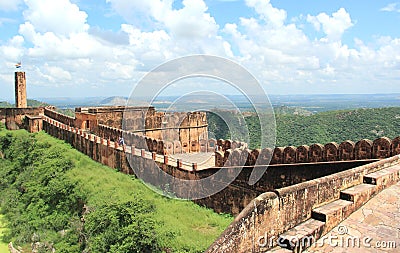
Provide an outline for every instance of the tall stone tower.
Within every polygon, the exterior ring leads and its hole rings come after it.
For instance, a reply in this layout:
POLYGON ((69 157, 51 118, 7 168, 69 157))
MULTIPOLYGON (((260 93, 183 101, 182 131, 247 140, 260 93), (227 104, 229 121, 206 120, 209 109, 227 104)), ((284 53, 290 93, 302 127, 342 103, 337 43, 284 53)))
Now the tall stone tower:
POLYGON ((26 79, 25 72, 15 72, 15 104, 17 108, 26 108, 27 106, 26 86, 26 79))

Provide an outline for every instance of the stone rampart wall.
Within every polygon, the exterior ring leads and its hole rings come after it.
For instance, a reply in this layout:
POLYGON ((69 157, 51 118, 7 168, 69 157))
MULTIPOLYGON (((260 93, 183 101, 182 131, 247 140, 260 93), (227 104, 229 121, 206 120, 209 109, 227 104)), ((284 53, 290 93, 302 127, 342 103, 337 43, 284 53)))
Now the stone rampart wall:
POLYGON ((43 116, 44 114, 44 110, 43 106, 38 108, 7 108, 5 109, 6 113, 6 125, 7 129, 11 130, 26 129, 25 119, 25 115, 38 116, 43 116))
POLYGON ((6 118, 6 108, 0 108, 0 121, 3 120, 7 119, 6 118))
MULTIPOLYGON (((140 149, 145 149, 146 151, 155 152, 158 154, 178 154, 187 152, 183 148, 181 142, 177 140, 172 142, 173 141, 165 141, 157 139, 152 138, 147 136, 143 136, 142 134, 134 133, 111 127, 104 125, 98 124, 97 135, 102 138, 109 139, 112 141, 118 141, 119 138, 123 137, 125 144, 129 146, 134 146, 140 149)), ((209 140, 201 140, 196 143, 195 147, 188 152, 215 152, 215 145, 217 141, 214 139, 209 140)))
POLYGON ((395 155, 400 154, 400 136, 392 140, 386 137, 382 137, 373 141, 366 139, 361 140, 355 143, 351 141, 345 141, 339 144, 334 142, 328 143, 324 145, 320 144, 313 144, 310 146, 304 145, 297 147, 292 146, 284 147, 278 147, 274 149, 266 148, 261 150, 257 149, 252 150, 240 148, 235 149, 232 147, 216 153, 216 166, 229 166, 267 164, 286 164, 309 163, 321 162, 344 161, 378 159, 384 159, 395 155))
POLYGON ((234 221, 210 247, 206 252, 263 252, 275 246, 280 234, 311 218, 311 210, 340 198, 340 191, 362 183, 364 175, 377 171, 384 168, 399 164, 400 156, 398 155, 393 157, 323 177, 287 187, 275 190, 274 192, 267 192, 260 195, 256 198, 236 217, 234 221), (260 248, 258 244, 258 238, 262 238, 268 241, 266 247, 260 248), (270 241, 275 244, 269 244, 270 241))
MULTIPOLYGON (((368 160, 362 161, 306 164, 274 165, 268 167, 259 181, 251 186, 248 182, 253 169, 264 169, 264 166, 232 167, 228 168, 222 167, 217 167, 199 170, 189 166, 185 168, 177 161, 167 155, 161 154, 154 148, 161 146, 160 142, 152 143, 151 139, 120 130, 104 127, 102 131, 108 131, 106 135, 123 136, 134 144, 121 147, 110 138, 88 134, 84 131, 61 123, 46 117, 43 124, 43 130, 55 137, 64 140, 83 153, 95 160, 113 168, 118 168, 125 173, 131 174, 144 173, 143 179, 156 184, 165 176, 163 172, 173 176, 178 179, 201 179, 211 177, 221 170, 227 171, 228 175, 238 170, 242 169, 237 178, 230 182, 221 182, 228 186, 221 191, 206 198, 195 200, 200 204, 212 208, 216 211, 237 215, 250 201, 263 192, 299 183, 321 177, 360 165, 372 161, 368 160), (133 171, 130 167, 127 158, 131 161, 137 171, 133 171), (143 148, 147 140, 149 144, 150 150, 143 148), (129 137, 123 135, 128 133, 129 137)), ((161 186, 180 193, 184 197, 190 189, 175 188, 175 184, 166 180, 161 186)), ((217 179, 211 184, 220 184, 221 180, 217 179)))
POLYGON ((70 126, 76 126, 75 123, 75 118, 73 117, 68 116, 57 112, 53 110, 46 108, 44 110, 44 115, 57 121, 67 125, 70 126))

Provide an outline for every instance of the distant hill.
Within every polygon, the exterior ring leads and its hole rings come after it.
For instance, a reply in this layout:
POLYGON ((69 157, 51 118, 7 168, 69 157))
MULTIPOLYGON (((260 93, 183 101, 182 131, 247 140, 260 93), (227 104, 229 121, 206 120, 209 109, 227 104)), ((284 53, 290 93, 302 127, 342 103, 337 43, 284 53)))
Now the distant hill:
POLYGON ((114 96, 112 97, 111 97, 104 99, 100 101, 100 105, 111 106, 119 106, 126 105, 128 99, 124 97, 118 96, 114 96))
POLYGON ((51 106, 50 104, 40 101, 32 99, 28 99, 27 101, 28 107, 40 107, 51 106))
MULTIPOLYGON (((39 107, 50 106, 50 104, 36 100, 32 99, 27 99, 27 103, 28 107, 39 107)), ((15 105, 5 101, 0 101, 0 108, 7 108, 14 107, 15 105)))
POLYGON ((8 108, 13 107, 13 105, 5 101, 0 101, 0 108, 8 108))

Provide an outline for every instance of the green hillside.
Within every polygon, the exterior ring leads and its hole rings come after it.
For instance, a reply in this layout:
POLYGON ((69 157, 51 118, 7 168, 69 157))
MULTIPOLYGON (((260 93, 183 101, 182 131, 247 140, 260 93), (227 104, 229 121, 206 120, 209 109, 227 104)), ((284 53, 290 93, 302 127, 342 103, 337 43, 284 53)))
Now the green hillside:
POLYGON ((32 242, 39 242, 40 252, 51 252, 52 246, 59 252, 203 252, 229 224, 233 218, 226 215, 219 215, 210 210, 199 206, 189 201, 174 200, 158 195, 148 188, 139 180, 111 169, 93 161, 63 142, 53 138, 44 133, 30 134, 25 131, 7 131, 0 127, 0 207, 8 230, 4 231, 3 243, 13 241, 15 245, 25 247, 27 253, 32 242))
MULTIPOLYGON (((27 99, 27 103, 28 107, 42 107, 49 106, 49 104, 47 103, 42 102, 37 100, 31 99, 27 99)), ((13 107, 16 105, 5 101, 0 101, 0 108, 8 108, 13 107)))
MULTIPOLYGON (((0 215, 0 238, 2 238, 3 234, 6 229, 4 225, 3 224, 3 215, 0 215)), ((5 243, 1 241, 0 242, 0 252, 6 252, 8 251, 8 247, 7 243, 5 243)))
POLYGON ((13 107, 13 105, 5 101, 0 101, 0 108, 8 108, 13 107))
POLYGON ((358 141, 364 138, 373 140, 380 137, 385 136, 392 138, 400 135, 400 107, 395 107, 391 108, 385 108, 363 109, 339 111, 333 111, 320 113, 309 116, 287 115, 276 115, 277 127, 277 145, 280 146, 292 145, 296 146, 304 144, 321 143, 326 143, 334 141, 339 143, 346 140, 358 141))
MULTIPOLYGON (((311 115, 280 113, 276 113, 276 146, 285 146, 292 145, 297 146, 305 144, 319 143, 323 144, 334 141, 339 143, 346 140, 350 140, 357 141, 364 138, 373 140, 380 137, 385 136, 392 138, 400 135, 400 107, 394 107, 390 108, 383 108, 365 109, 347 110, 323 112, 311 115)), ((209 123, 209 131, 213 132, 217 138, 221 138, 225 139, 230 138, 228 128, 218 117, 212 115, 208 117, 209 123)), ((250 147, 254 148, 259 146, 260 132, 257 117, 252 114, 244 118, 249 128, 250 136, 250 147)))

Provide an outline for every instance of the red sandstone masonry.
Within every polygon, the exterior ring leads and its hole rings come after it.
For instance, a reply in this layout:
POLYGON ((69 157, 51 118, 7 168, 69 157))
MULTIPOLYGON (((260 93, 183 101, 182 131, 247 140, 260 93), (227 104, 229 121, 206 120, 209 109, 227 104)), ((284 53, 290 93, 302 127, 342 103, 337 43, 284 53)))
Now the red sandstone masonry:
MULTIPOLYGON (((135 133, 130 132, 99 124, 97 130, 97 135, 103 138, 109 139, 113 141, 117 141, 121 137, 123 137, 126 144, 129 145, 133 145, 140 149, 144 149, 150 152, 155 152, 160 155, 164 155, 165 153, 172 154, 177 154, 182 152, 181 144, 178 140, 174 143, 170 142, 164 142, 163 140, 159 140, 146 136, 139 135, 135 133)), ((205 152, 214 152, 216 140, 212 139, 208 140, 202 140, 193 143, 197 145, 195 146, 197 147, 190 151, 198 151, 197 146, 205 152), (200 144, 202 145, 200 148, 200 144)))
POLYGON ((25 115, 39 116, 43 116, 44 114, 44 110, 43 106, 38 108, 5 108, 6 118, 6 125, 7 129, 12 130, 24 129, 28 128, 25 123, 25 115))
POLYGON ((3 120, 7 119, 6 118, 6 112, 5 108, 0 108, 0 121, 3 120))
POLYGON ((44 111, 44 115, 57 121, 69 126, 75 126, 75 118, 73 117, 68 116, 57 112, 48 108, 45 108, 44 111))
MULTIPOLYGON (((310 218, 312 210, 329 202, 339 199, 341 191, 348 188, 363 183, 363 176, 400 163, 400 155, 393 157, 317 179, 280 189, 262 194, 255 199, 236 217, 234 221, 223 233, 209 248, 206 252, 258 252, 261 250, 258 246, 258 238, 262 237, 267 239, 274 238, 278 238, 280 234, 292 228, 310 218)), ((266 247, 262 250, 270 249, 277 245, 271 245, 271 247, 266 247)))
MULTIPOLYGON (((296 148, 292 146, 286 147, 276 147, 273 151, 269 148, 249 150, 243 148, 229 149, 223 149, 222 158, 216 159, 215 167, 222 167, 226 161, 230 161, 227 166, 235 166, 244 164, 240 161, 246 160, 247 165, 255 165, 257 158, 261 159, 258 164, 282 164, 305 163, 321 162, 344 161, 376 159, 384 159, 400 153, 400 138, 398 137, 392 140, 386 137, 382 137, 373 141, 365 139, 361 140, 354 144, 352 141, 345 141, 340 144, 333 142, 322 145, 317 143, 310 146, 303 145, 296 148), (238 158, 238 156, 244 149, 248 154, 249 160, 245 157, 238 158), (230 155, 234 156, 229 158, 230 155)), ((231 143, 225 145, 223 140, 218 140, 219 143, 225 147, 230 147, 231 143)))

